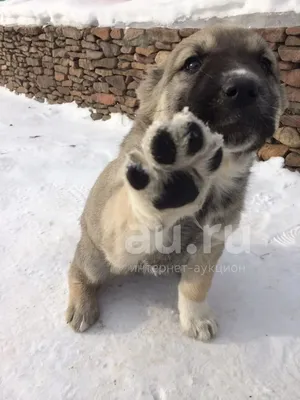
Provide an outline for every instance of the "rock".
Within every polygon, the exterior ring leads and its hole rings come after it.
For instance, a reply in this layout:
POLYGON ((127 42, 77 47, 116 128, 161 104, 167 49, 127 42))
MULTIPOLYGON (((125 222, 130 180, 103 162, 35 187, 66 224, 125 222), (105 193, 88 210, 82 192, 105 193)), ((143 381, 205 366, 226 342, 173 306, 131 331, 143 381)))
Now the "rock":
POLYGON ((189 28, 183 28, 185 29, 180 29, 179 32, 180 36, 183 38, 187 37, 198 31, 199 31, 199 29, 189 28))
POLYGON ((289 110, 293 113, 291 114, 295 114, 300 115, 300 102, 289 102, 289 110))
POLYGON ((123 35, 123 31, 122 29, 112 28, 110 33, 110 37, 113 39, 122 39, 123 35))
POLYGON ((147 67, 147 65, 145 64, 134 62, 131 64, 132 68, 141 70, 145 70, 147 67))
POLYGON ((287 36, 288 35, 300 35, 300 26, 296 27, 291 27, 286 29, 287 36))
POLYGON ((94 121, 102 119, 103 115, 103 114, 95 112, 92 112, 90 115, 91 117, 94 121))
POLYGON ((94 67, 91 60, 83 59, 79 59, 79 66, 84 69, 91 70, 95 69, 94 68, 94 67))
POLYGON ((79 78, 82 77, 83 73, 83 69, 81 68, 75 68, 71 67, 69 70, 69 74, 75 76, 79 78))
POLYGON ((110 28, 100 28, 96 27, 98 28, 92 28, 91 33, 104 41, 108 41, 110 38, 110 28))
POLYGON ((102 82, 96 82, 93 84, 93 88, 96 92, 103 93, 109 93, 109 87, 108 83, 102 82))
POLYGON ((99 46, 95 43, 90 42, 83 40, 81 42, 82 48, 92 50, 99 50, 99 46))
POLYGON ((292 36, 288 36, 285 42, 285 45, 288 46, 300 46, 300 37, 292 36))
POLYGON ((103 58, 105 59, 98 60, 94 60, 93 59, 92 64, 94 68, 99 67, 110 69, 115 68, 117 65, 117 58, 103 58))
POLYGON ((283 73, 281 73, 281 77, 282 81, 291 86, 300 88, 300 69, 294 69, 290 71, 283 71, 283 73))
POLYGON ((86 57, 89 59, 101 59, 103 56, 103 52, 100 51, 88 50, 86 52, 86 57))
POLYGON ((30 58, 26 58, 26 62, 28 66, 40 66, 41 64, 41 60, 39 59, 30 58))
POLYGON ((158 53, 157 54, 155 58, 155 61, 157 65, 163 65, 166 61, 170 53, 171 52, 165 51, 161 51, 158 53))
POLYGON ((38 76, 37 77, 37 85, 41 88, 46 88, 50 87, 55 86, 55 79, 54 81, 53 77, 46 75, 40 75, 38 76))
POLYGON ((120 53, 120 47, 115 44, 112 44, 107 42, 103 42, 99 44, 106 58, 107 57, 111 57, 118 56, 120 53))
POLYGON ((24 94, 28 92, 28 90, 24 87, 21 86, 17 88, 16 91, 16 92, 20 94, 24 94))
POLYGON ((91 42, 95 42, 96 40, 95 36, 90 34, 86 36, 85 39, 86 41, 91 42))
POLYGON ((52 74, 53 76, 54 71, 51 69, 45 68, 44 70, 44 74, 47 75, 51 76, 52 74))
POLYGON ((34 74, 39 75, 41 75, 43 73, 43 69, 40 67, 33 67, 33 70, 34 74))
MULTIPOLYGON (((53 48, 52 53, 53 58, 64 57, 65 57, 65 56, 67 52, 65 49, 54 49, 53 48)), ((52 58, 51 61, 53 61, 52 58)), ((44 60, 44 57, 43 58, 44 60)))
POLYGON ((156 41, 155 46, 158 50, 172 50, 172 46, 173 45, 164 43, 158 42, 157 43, 156 41))
POLYGON ((294 152, 290 152, 285 159, 285 165, 289 167, 300 167, 300 154, 294 152))
POLYGON ((148 57, 146 57, 137 53, 135 54, 134 55, 134 60, 138 62, 138 63, 147 64, 151 64, 153 63, 155 58, 155 54, 153 54, 148 57))
POLYGON ((144 29, 140 29, 130 28, 125 30, 124 37, 124 44, 127 46, 133 46, 146 47, 149 45, 149 41, 144 29))
POLYGON ((265 161, 271 158, 272 157, 285 157, 289 150, 288 147, 282 144, 271 144, 265 143, 259 150, 257 154, 259 158, 265 161))
POLYGON ((293 62, 298 63, 300 62, 300 49, 299 47, 295 47, 279 46, 278 51, 280 58, 284 61, 289 61, 293 62))
POLYGON ((125 105, 128 107, 136 107, 138 103, 138 102, 137 98, 129 97, 125 97, 125 105))
POLYGON ((72 75, 69 75, 69 79, 74 82, 78 84, 81 84, 83 81, 83 79, 77 77, 72 75))
POLYGON ((139 84, 138 82, 134 81, 130 83, 129 83, 127 87, 127 89, 132 90, 136 90, 138 88, 139 84))
POLYGON ((147 31, 148 35, 149 38, 152 43, 154 42, 171 43, 176 43, 180 42, 180 37, 177 30, 173 29, 165 28, 152 28, 147 31))
POLYGON ((130 68, 131 64, 131 63, 126 61, 122 61, 120 62, 119 62, 117 67, 120 69, 126 69, 130 68))
POLYGON ((62 30, 63 36, 65 36, 65 37, 77 40, 79 40, 81 39, 83 34, 82 30, 77 29, 72 27, 63 27, 62 30))
POLYGON ((274 138, 283 144, 289 147, 300 148, 300 135, 298 131, 294 128, 290 127, 282 127, 277 130, 273 136, 274 138))
POLYGON ((115 105, 117 106, 108 107, 109 112, 112 113, 119 113, 121 112, 121 108, 120 105, 115 105))
POLYGON ((292 102, 300 102, 300 89, 289 86, 285 86, 287 87, 285 89, 288 100, 292 102))
POLYGON ((117 96, 122 96, 124 92, 124 91, 117 89, 113 87, 110 87, 109 89, 111 93, 112 93, 117 96))
POLYGON ((97 93, 92 95, 93 100, 96 102, 107 105, 114 105, 116 102, 116 97, 112 94, 101 93, 97 93))
POLYGON ((66 81, 62 81, 62 86, 65 87, 72 87, 73 83, 71 80, 64 80, 66 81))
POLYGON ((58 86, 57 88, 58 92, 64 95, 69 95, 70 93, 70 92, 69 88, 65 87, 58 86))
POLYGON ((64 66, 59 65, 55 65, 54 68, 55 71, 58 72, 59 72, 66 75, 68 74, 68 68, 64 66))
POLYGON ((294 68, 294 64, 290 62, 279 61, 278 63, 280 70, 292 70, 294 68))
MULTIPOLYGON (((281 118, 281 122, 282 124, 287 126, 290 127, 300 128, 300 115, 283 115, 281 118)), ((295 147, 297 147, 296 145, 295 147)))
POLYGON ((127 54, 133 54, 135 50, 134 47, 130 46, 122 46, 120 50, 122 52, 120 53, 127 54))
POLYGON ((123 76, 119 76, 115 75, 114 76, 106 77, 105 80, 108 84, 121 91, 124 91, 126 88, 125 81, 123 76))
POLYGON ((80 41, 72 39, 66 39, 66 45, 75 46, 76 46, 80 45, 80 41))
POLYGON ((146 57, 148 57, 152 54, 157 52, 157 49, 153 46, 149 46, 146 48, 140 47, 136 47, 135 52, 136 50, 136 53, 146 57))
POLYGON ((81 46, 65 46, 65 49, 69 52, 80 52, 81 50, 81 46))
POLYGON ((120 54, 118 58, 123 61, 123 60, 130 61, 130 62, 134 61, 134 55, 130 54, 120 54))
POLYGON ((56 81, 64 81, 65 79, 65 75, 61 73, 57 72, 56 71, 54 77, 56 81))
POLYGON ((134 114, 134 110, 131 108, 125 105, 121 105, 121 109, 124 113, 129 114, 128 116, 132 115, 134 114))
POLYGON ((95 68, 95 73, 98 75, 105 77, 106 76, 112 76, 113 74, 111 70, 101 69, 97 68, 96 70, 95 68))
POLYGON ((263 29, 260 33, 261 35, 266 41, 274 43, 280 43, 285 42, 286 36, 285 28, 265 28, 267 29, 263 29))

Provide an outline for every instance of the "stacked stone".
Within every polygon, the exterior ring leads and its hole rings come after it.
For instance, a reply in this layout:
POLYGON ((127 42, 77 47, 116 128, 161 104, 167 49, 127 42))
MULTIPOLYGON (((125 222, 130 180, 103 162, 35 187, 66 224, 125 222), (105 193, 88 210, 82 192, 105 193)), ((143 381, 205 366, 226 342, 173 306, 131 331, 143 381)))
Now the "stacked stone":
MULTIPOLYGON (((163 63, 167 58, 171 50, 184 38, 194 33, 198 29, 176 29, 158 28, 146 29, 91 28, 79 29, 72 27, 35 26, 17 27, 0 26, 0 84, 18 93, 23 93, 40 101, 46 100, 50 103, 76 102, 80 107, 90 107, 92 119, 106 119, 114 112, 123 112, 133 119, 138 105, 135 90, 145 75, 148 66, 163 63)), ((282 82, 286 85, 289 107, 281 118, 279 130, 274 134, 274 138, 258 152, 260 159, 265 160, 273 156, 284 156, 287 167, 300 169, 300 27, 286 28, 269 28, 257 31, 266 39, 278 59, 282 82)))
POLYGON ((281 79, 285 87, 288 103, 288 107, 280 121, 280 128, 276 131, 272 140, 264 145, 258 153, 261 160, 266 160, 273 156, 280 156, 285 158, 285 165, 290 169, 300 171, 300 27, 285 28, 269 30, 264 30, 262 34, 270 43, 277 55, 281 72, 281 79))
POLYGON ((122 112, 133 118, 138 105, 135 90, 146 73, 146 69, 149 64, 162 63, 176 44, 196 30, 189 29, 177 30, 159 28, 146 30, 142 29, 92 28, 80 29, 70 27, 36 26, 14 27, 0 26, 0 84, 18 93, 22 93, 39 101, 47 100, 50 104, 70 102, 74 101, 81 107, 90 107, 92 119, 107 119, 112 112, 122 112))

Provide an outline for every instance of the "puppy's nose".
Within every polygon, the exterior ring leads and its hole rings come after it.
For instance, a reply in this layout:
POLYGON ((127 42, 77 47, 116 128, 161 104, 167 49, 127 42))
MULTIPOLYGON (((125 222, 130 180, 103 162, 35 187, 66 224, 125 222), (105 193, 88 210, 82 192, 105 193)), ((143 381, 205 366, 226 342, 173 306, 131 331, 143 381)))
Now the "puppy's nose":
POLYGON ((251 77, 241 76, 233 76, 227 78, 222 87, 223 92, 227 101, 234 102, 237 106, 241 106, 241 107, 249 105, 254 102, 255 102, 259 94, 259 89, 258 84, 255 79, 251 77))

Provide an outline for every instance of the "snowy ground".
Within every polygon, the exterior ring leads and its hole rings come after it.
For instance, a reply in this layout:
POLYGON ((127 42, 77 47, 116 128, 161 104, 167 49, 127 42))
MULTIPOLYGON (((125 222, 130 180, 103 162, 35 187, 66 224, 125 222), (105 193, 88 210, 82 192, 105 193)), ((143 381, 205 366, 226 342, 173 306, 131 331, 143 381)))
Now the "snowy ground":
POLYGON ((176 308, 176 277, 129 277, 112 282, 101 296, 103 328, 99 322, 85 334, 76 334, 63 322, 67 298, 66 274, 79 234, 78 220, 88 191, 101 169, 116 153, 117 144, 129 128, 130 122, 118 116, 107 122, 91 122, 87 110, 81 110, 72 105, 51 106, 20 97, 0 89, 0 258, 1 268, 0 291, 0 396, 1 400, 81 400, 85 399, 122 400, 242 400, 247 399, 298 400, 300 389, 300 232, 300 175, 281 169, 281 158, 255 165, 251 182, 243 224, 251 223, 253 236, 250 254, 224 254, 210 294, 210 301, 219 317, 220 333, 213 343, 203 344, 181 336, 176 308), (222 266, 230 266, 224 274, 220 272, 222 266))
POLYGON ((0 4, 0 24, 37 24, 72 25, 76 26, 93 24, 103 26, 123 25, 130 26, 138 24, 147 25, 172 25, 189 26, 200 25, 209 19, 233 17, 232 22, 243 24, 247 26, 289 26, 299 24, 299 16, 294 13, 300 13, 300 0, 208 0, 152 0, 149 6, 149 0, 39 0, 7 0, 0 4), (271 13, 276 13, 272 17, 271 13))

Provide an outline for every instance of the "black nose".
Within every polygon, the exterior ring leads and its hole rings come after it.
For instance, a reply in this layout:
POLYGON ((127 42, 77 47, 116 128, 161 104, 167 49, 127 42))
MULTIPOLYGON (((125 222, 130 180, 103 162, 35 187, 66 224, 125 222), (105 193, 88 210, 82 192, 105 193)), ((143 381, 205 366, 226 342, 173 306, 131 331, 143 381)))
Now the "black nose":
POLYGON ((226 82, 223 84, 222 89, 226 99, 229 101, 236 103, 236 105, 241 107, 252 104, 257 98, 259 94, 259 89, 258 84, 253 78, 242 76, 238 76, 236 77, 231 77, 227 78, 226 82))

